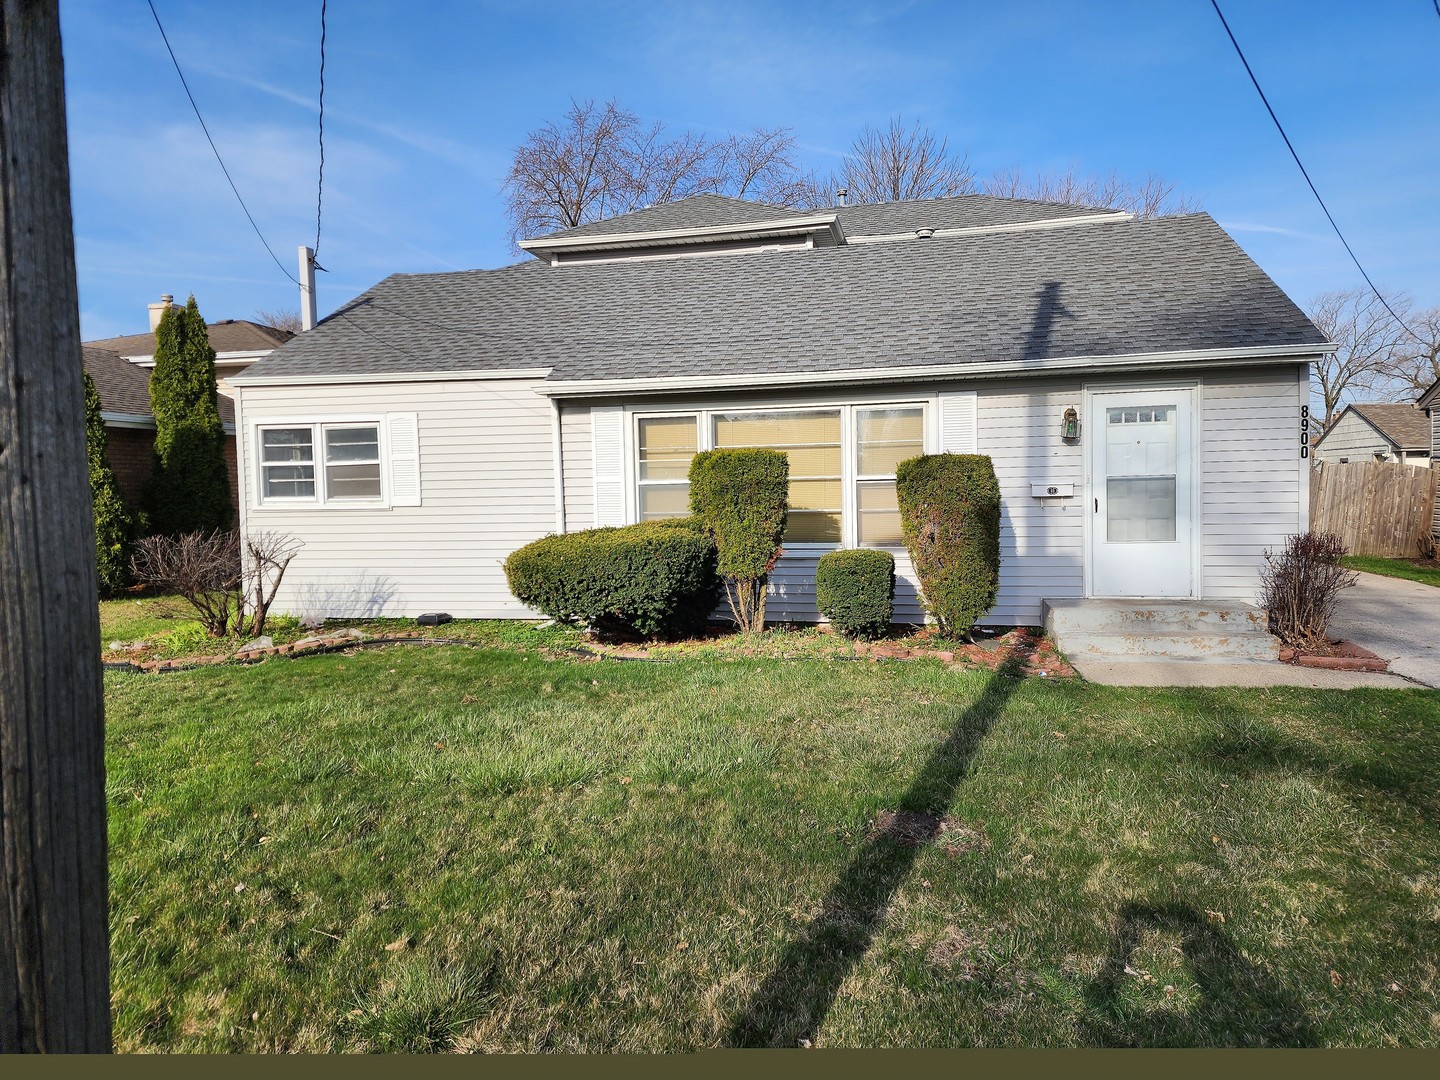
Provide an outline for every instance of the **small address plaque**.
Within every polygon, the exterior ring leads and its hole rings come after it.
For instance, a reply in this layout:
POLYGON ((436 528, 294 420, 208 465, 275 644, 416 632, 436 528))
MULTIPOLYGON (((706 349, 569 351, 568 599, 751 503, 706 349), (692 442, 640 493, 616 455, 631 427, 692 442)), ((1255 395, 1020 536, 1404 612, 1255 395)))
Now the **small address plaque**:
POLYGON ((1037 483, 1032 485, 1032 496, 1041 498, 1052 497, 1074 497, 1074 483, 1049 484, 1037 483))

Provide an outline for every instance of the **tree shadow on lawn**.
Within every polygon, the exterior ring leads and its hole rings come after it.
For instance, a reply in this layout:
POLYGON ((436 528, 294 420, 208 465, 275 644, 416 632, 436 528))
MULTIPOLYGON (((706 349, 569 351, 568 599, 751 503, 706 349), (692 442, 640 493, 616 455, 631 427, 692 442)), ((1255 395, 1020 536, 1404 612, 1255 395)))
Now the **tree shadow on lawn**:
POLYGON ((1131 903, 1122 908, 1104 966, 1084 994, 1091 1013, 1083 1028, 1090 1044, 1106 1047, 1312 1047, 1321 1045, 1300 1002, 1263 968, 1245 957, 1230 938, 1190 904, 1172 902, 1155 904, 1131 903), (1126 999, 1125 988, 1139 982, 1130 961, 1144 938, 1154 932, 1177 936, 1199 992, 1199 1000, 1185 1010, 1155 1009, 1126 999))
MULTIPOLYGON (((869 948, 885 918, 890 902, 913 868, 922 844, 908 842, 893 829, 878 829, 853 858, 823 901, 821 911, 786 949, 776 967, 755 992, 743 1014, 734 1023, 724 1040, 727 1045, 742 1047, 794 1047, 814 1037, 833 1004, 840 986, 869 948)), ((1017 649, 986 683, 982 695, 961 714, 947 739, 934 750, 899 801, 896 810, 905 816, 921 815, 938 820, 946 814, 978 748, 1018 685, 1031 649, 1017 649)))

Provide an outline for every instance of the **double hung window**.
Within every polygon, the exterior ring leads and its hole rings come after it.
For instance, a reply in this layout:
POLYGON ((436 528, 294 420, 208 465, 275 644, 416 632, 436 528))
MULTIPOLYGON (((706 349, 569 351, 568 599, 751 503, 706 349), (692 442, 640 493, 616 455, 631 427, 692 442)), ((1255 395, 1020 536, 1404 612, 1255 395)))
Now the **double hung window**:
POLYGON ((347 422, 304 425, 261 426, 258 441, 261 503, 300 501, 327 503, 376 503, 383 498, 380 424, 347 422))

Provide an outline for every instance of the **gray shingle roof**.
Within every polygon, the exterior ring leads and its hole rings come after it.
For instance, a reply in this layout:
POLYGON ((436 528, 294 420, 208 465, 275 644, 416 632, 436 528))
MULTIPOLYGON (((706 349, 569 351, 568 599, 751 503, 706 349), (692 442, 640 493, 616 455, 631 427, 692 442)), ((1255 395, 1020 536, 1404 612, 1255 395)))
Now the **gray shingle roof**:
POLYGON ((1406 403, 1374 403, 1370 404, 1355 404, 1350 407, 1400 449, 1427 449, 1430 443, 1430 424, 1425 413, 1413 405, 1406 403))
MULTIPOLYGON (((223 320, 207 324, 207 338, 217 353, 273 350, 295 336, 290 332, 247 320, 223 320)), ((124 357, 148 357, 154 354, 154 332, 143 333, 85 342, 87 346, 110 350, 124 357)))
MULTIPOLYGON (((106 412, 153 419, 149 393, 150 370, 139 367, 127 360, 117 352, 87 344, 82 349, 85 370, 90 374, 101 402, 102 412, 106 412)), ((218 398, 217 406, 222 422, 229 424, 234 423, 234 401, 222 393, 218 398)))
POLYGON ((701 194, 550 234, 546 238, 575 238, 787 219, 821 213, 835 213, 848 236, 896 234, 923 228, 966 228, 1065 218, 1100 212, 1097 208, 977 195, 799 210, 712 194, 701 194))
POLYGON ((793 210, 753 201, 706 193, 646 208, 626 214, 547 234, 550 238, 597 236, 719 225, 808 216, 812 211, 793 210))
POLYGON ((147 417, 152 416, 148 390, 149 374, 111 350, 85 345, 83 351, 84 368, 94 383, 104 412, 147 417))
POLYGON ((847 206, 835 210, 848 237, 909 233, 921 228, 973 228, 1060 219, 1107 212, 1105 208, 1098 208, 978 195, 847 206))
POLYGON ((391 276, 239 377, 334 375, 554 367, 553 379, 613 379, 950 365, 1187 350, 1324 343, 1324 336, 1208 215, 1199 214, 1064 228, 765 253, 552 267, 535 260, 492 271, 391 276))

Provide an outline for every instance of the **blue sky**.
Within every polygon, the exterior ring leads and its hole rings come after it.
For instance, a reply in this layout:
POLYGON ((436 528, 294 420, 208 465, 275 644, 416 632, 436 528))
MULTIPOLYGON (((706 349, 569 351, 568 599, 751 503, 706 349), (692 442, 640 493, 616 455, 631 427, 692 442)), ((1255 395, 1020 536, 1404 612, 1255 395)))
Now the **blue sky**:
MULTIPOLYGON (((618 99, 645 119, 716 134, 763 125, 792 127, 805 165, 827 173, 864 123, 882 125, 894 114, 929 126, 966 150, 980 176, 1007 167, 1164 176, 1199 201, 1296 300, 1361 283, 1262 108, 1207 0, 1087 3, 1033 0, 783 3, 370 2, 335 0, 330 4, 326 93, 326 172, 319 297, 322 315, 390 273, 500 266, 510 261, 501 185, 513 150, 529 130, 564 113, 571 98, 618 99)), ((163 292, 195 294, 207 319, 251 317, 257 309, 297 308, 297 293, 256 240, 207 147, 143 0, 62 0, 82 328, 87 339, 145 329, 145 306, 163 292)), ((1426 305, 1440 304, 1440 97, 1432 79, 1440 26, 1431 0, 1229 0, 1221 6, 1318 186, 1377 285, 1426 305)), ((298 244, 314 242, 319 0, 155 1, 188 79, 235 180, 280 261, 293 273, 298 244)))

